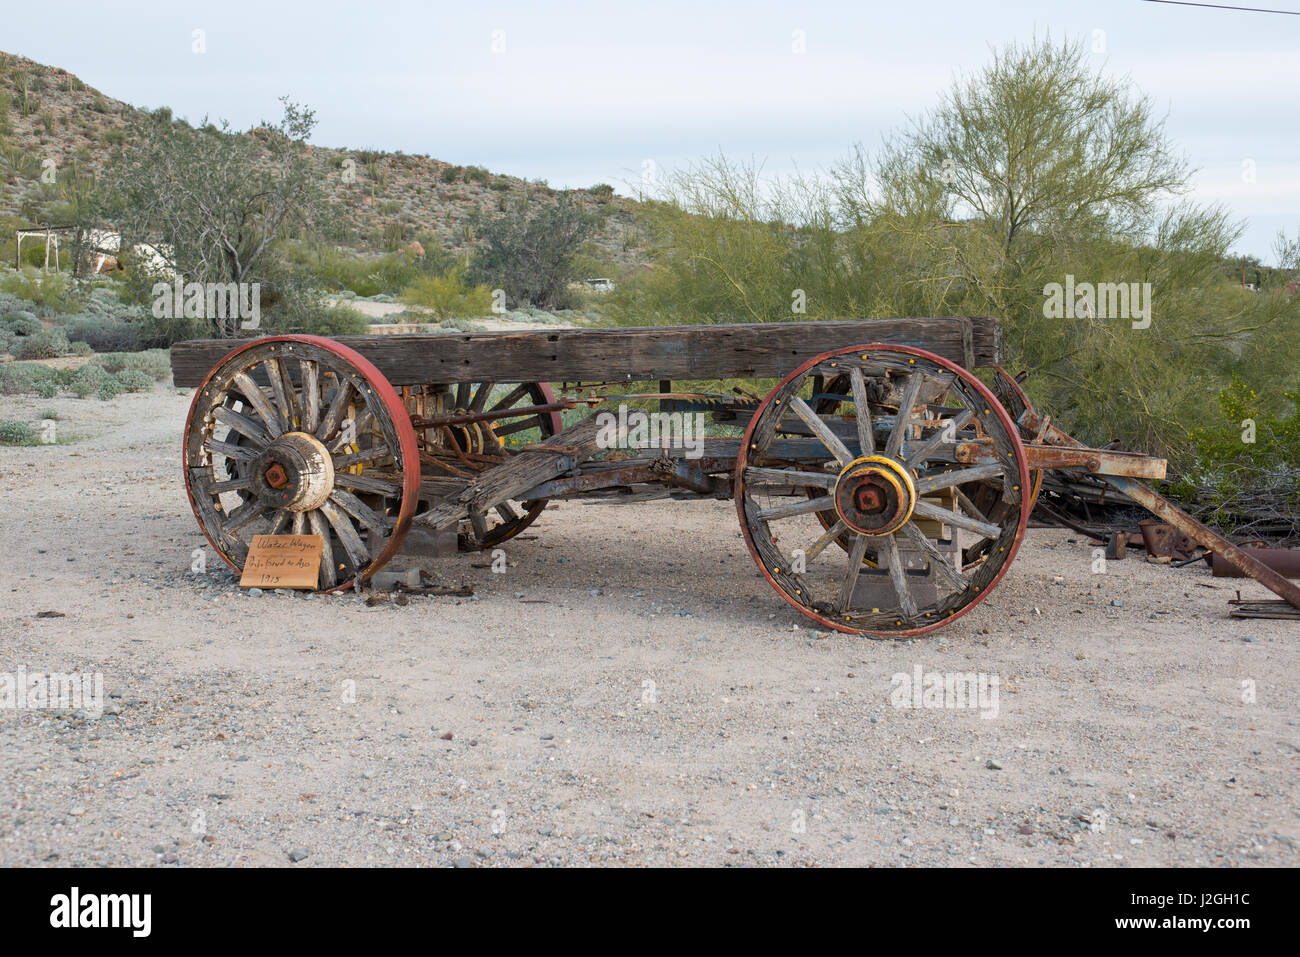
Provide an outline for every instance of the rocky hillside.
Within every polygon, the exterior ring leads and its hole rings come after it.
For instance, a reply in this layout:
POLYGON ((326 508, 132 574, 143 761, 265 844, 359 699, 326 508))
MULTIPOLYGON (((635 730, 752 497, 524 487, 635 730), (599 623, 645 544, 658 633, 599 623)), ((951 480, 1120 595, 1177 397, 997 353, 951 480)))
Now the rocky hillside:
MULTIPOLYGON (((378 253, 403 247, 421 233, 434 232, 451 251, 464 250, 474 242, 470 219, 477 209, 490 213, 527 190, 532 195, 554 196, 557 192, 543 183, 496 175, 480 167, 457 167, 423 155, 318 147, 314 149, 334 197, 334 215, 319 227, 326 241, 361 251, 378 253)), ((65 70, 0 51, 0 216, 6 219, 0 243, 12 244, 12 228, 59 217, 56 190, 42 183, 42 173, 52 162, 61 182, 69 172, 98 174, 111 149, 126 143, 129 122, 140 110, 90 87, 65 70)), ((633 221, 637 203, 600 188, 572 191, 602 214, 603 224, 588 251, 593 269, 619 276, 645 262, 644 241, 633 221)))

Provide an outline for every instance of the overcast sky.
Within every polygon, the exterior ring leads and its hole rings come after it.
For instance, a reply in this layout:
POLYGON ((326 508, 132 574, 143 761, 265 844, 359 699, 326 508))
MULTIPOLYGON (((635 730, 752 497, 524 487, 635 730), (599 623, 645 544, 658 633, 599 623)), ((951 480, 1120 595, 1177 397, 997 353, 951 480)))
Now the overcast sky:
MULTIPOLYGON (((106 94, 142 107, 166 105, 191 120, 227 118, 238 128, 278 115, 277 97, 285 93, 318 109, 316 140, 321 145, 406 151, 567 187, 609 182, 624 192, 651 159, 660 172, 720 151, 734 158, 757 159, 772 173, 825 168, 859 140, 868 146, 933 104, 956 72, 979 69, 993 47, 1047 33, 1086 39, 1099 67, 1130 76, 1167 116, 1170 134, 1196 168, 1196 198, 1223 203, 1248 226, 1238 249, 1270 260, 1273 235, 1300 227, 1300 17, 1228 11, 1127 0, 1040 2, 730 2, 667 0, 652 3, 467 0, 456 2, 144 2, 117 0, 113 3, 7 4, 0 26, 0 49, 70 70, 106 94), (195 30, 203 30, 204 53, 193 52, 195 30)), ((1300 10, 1300 0, 1252 0, 1244 5, 1300 10)))

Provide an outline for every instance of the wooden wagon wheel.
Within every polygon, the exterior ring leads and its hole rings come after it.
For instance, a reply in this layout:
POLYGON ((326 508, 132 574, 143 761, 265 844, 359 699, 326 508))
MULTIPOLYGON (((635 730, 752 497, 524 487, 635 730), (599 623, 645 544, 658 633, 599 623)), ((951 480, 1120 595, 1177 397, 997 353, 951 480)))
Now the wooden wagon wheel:
MULTIPOLYGON (((417 430, 422 459, 427 471, 422 508, 431 508, 439 500, 438 488, 455 488, 457 483, 507 459, 519 447, 554 436, 564 428, 559 411, 530 411, 539 406, 555 405, 555 395, 547 383, 528 382, 516 383, 467 382, 449 386, 434 386, 405 390, 407 404, 418 424, 433 418, 483 414, 488 417, 478 421, 417 430)), ((465 530, 458 537, 460 546, 467 550, 492 548, 516 536, 534 522, 546 507, 547 499, 522 501, 507 500, 484 512, 470 511, 465 530)))
POLYGON ((184 449, 185 483, 192 507, 208 542, 233 570, 242 571, 253 534, 319 534, 324 544, 318 583, 320 589, 343 588, 373 575, 398 551, 418 505, 420 474, 416 437, 401 399, 380 372, 357 352, 323 337, 294 335, 259 339, 231 352, 211 371, 197 391, 187 418, 184 449))
POLYGON ((745 434, 736 466, 735 495, 742 533, 764 576, 789 603, 822 625, 849 633, 904 637, 929 632, 969 611, 998 583, 1019 547, 1029 517, 1029 469, 1019 431, 993 393, 971 373, 932 353, 904 346, 877 344, 826 353, 806 362, 775 387, 759 407, 745 434), (850 396, 825 413, 812 407, 814 379, 847 376, 850 396), (993 483, 1006 507, 996 519, 974 507, 967 490, 993 483), (833 502, 837 521, 827 530, 815 519, 827 500, 808 496, 808 488, 825 490, 833 502), (961 562, 965 550, 987 541, 986 557, 972 570, 961 562), (777 442, 787 449, 801 437, 809 450, 795 459, 776 457, 777 442), (846 534, 850 543, 847 557, 827 546, 846 534), (872 570, 863 561, 869 551, 877 554, 881 568, 872 570))

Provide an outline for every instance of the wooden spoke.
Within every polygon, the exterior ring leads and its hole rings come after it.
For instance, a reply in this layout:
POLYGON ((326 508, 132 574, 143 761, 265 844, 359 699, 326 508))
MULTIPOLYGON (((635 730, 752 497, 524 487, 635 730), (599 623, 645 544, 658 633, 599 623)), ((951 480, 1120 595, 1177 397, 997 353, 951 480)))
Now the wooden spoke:
POLYGON ((215 482, 208 486, 209 493, 215 495, 219 495, 227 492, 243 490, 248 488, 251 480, 247 477, 241 477, 225 481, 215 482))
POLYGON ((307 534, 308 524, 306 513, 300 512, 294 512, 292 519, 292 534, 297 535, 307 534))
POLYGON ((263 361, 262 366, 267 376, 275 402, 276 410, 283 431, 291 431, 293 427, 294 409, 290 398, 291 388, 287 383, 287 374, 280 359, 276 357, 263 361))
POLYGON ((793 395, 790 400, 790 407, 808 426, 834 456, 843 465, 847 465, 853 458, 852 454, 844 444, 830 429, 817 413, 801 398, 793 395))
POLYGON ((338 583, 337 573, 329 526, 319 510, 314 510, 306 515, 313 534, 321 536, 323 545, 321 558, 320 583, 322 588, 334 588, 338 583))
POLYGON ((320 388, 319 365, 315 360, 301 359, 300 366, 302 385, 302 430, 314 434, 320 423, 320 388))
POLYGON ((366 434, 375 424, 374 412, 367 406, 357 413, 352 422, 352 429, 340 428, 339 433, 332 442, 326 442, 327 447, 333 453, 337 452, 346 444, 350 432, 353 439, 366 434))
POLYGON ((470 382, 462 382, 457 385, 455 404, 455 409, 466 409, 469 403, 471 386, 470 382))
POLYGON ((273 407, 260 387, 244 372, 240 372, 233 376, 231 382, 238 390, 240 394, 261 418, 265 429, 273 439, 282 434, 284 430, 281 426, 280 416, 273 407))
POLYGON ((508 502, 504 502, 496 505, 496 510, 503 520, 507 522, 517 521, 520 517, 520 513, 508 502))
POLYGON ((907 584, 906 577, 906 571, 903 566, 895 535, 883 535, 884 547, 884 556, 888 566, 889 576, 904 615, 908 619, 916 617, 919 610, 907 584))
POLYGON ((827 473, 751 467, 745 470, 745 480, 749 483, 762 486, 791 486, 833 489, 839 476, 827 473))
POLYGON ((763 521, 769 521, 825 511, 835 508, 833 504, 827 497, 821 496, 816 498, 806 499, 801 499, 795 502, 760 509, 757 513, 757 518, 763 521))
POLYGON ((351 381, 343 377, 336 388, 335 395, 321 424, 315 432, 316 437, 322 441, 326 441, 334 437, 342 422, 353 393, 353 387, 351 381))
POLYGON ((837 520, 831 527, 810 546, 805 553, 805 562, 810 563, 818 556, 834 541, 841 535, 848 531, 848 526, 841 520, 837 520))
POLYGON ((513 407, 519 400, 528 394, 528 383, 521 383, 488 410, 493 412, 513 407))
POLYGON ((363 449, 357 452, 333 456, 333 463, 336 470, 346 468, 361 463, 372 461, 392 455, 391 451, 386 444, 381 444, 368 449, 363 449))
POLYGON ((960 488, 954 488, 954 494, 959 504, 967 515, 983 522, 988 522, 988 518, 984 514, 960 488))
POLYGON ((354 475, 347 472, 335 473, 335 485, 352 489, 356 491, 379 494, 394 498, 400 495, 402 491, 401 483, 397 481, 380 479, 362 475, 354 475))
POLYGON ((346 489, 336 488, 331 493, 330 498, 367 528, 379 535, 386 535, 392 528, 394 524, 393 520, 375 511, 346 489))
POLYGON ((205 445, 210 452, 223 455, 227 458, 243 462, 252 461, 258 457, 258 450, 254 448, 236 445, 210 438, 206 440, 205 445))
POLYGON ((542 420, 540 416, 532 416, 513 422, 510 424, 494 429, 495 433, 498 437, 512 434, 532 428, 541 428, 542 424, 542 420))
POLYGON ((231 535, 245 528, 268 511, 268 506, 255 500, 244 503, 227 515, 227 522, 223 525, 223 530, 226 534, 231 535))
POLYGON ((939 427, 932 436, 914 448, 904 463, 907 468, 914 469, 920 465, 941 445, 948 442, 955 442, 955 433, 968 423, 974 414, 968 409, 964 409, 950 419, 938 422, 939 427))
POLYGON ((917 494, 926 494, 939 490, 953 487, 971 482, 997 477, 1005 477, 1005 467, 998 463, 991 463, 982 465, 936 473, 918 478, 915 482, 917 494))
POLYGON ((862 456, 875 455, 874 428, 868 402, 864 375, 861 368, 855 366, 850 369, 850 380, 855 409, 855 415, 862 456))
POLYGON ((934 519, 948 525, 974 532, 988 538, 995 538, 1003 531, 999 526, 986 522, 977 520, 923 500, 915 502, 913 514, 921 517, 934 519))
POLYGON ((910 373, 899 402, 898 413, 886 443, 884 455, 892 459, 897 458, 908 430, 913 408, 916 404, 924 378, 923 374, 919 369, 910 373))
POLYGON ((855 535, 849 551, 848 562, 848 572, 843 582, 840 593, 838 606, 841 613, 847 612, 851 607, 852 597, 858 581, 864 561, 867 545, 867 537, 859 535, 855 535))
POLYGON ((494 387, 494 383, 488 382, 483 382, 478 387, 474 394, 469 406, 469 411, 475 413, 483 411, 484 406, 494 387))
POLYGON ((248 439, 255 448, 262 449, 271 442, 271 436, 263 426, 256 422, 225 406, 218 406, 213 408, 212 415, 215 420, 227 426, 248 439))
POLYGON ((944 577, 957 588, 963 590, 969 587, 970 582, 938 549, 933 543, 913 522, 909 521, 902 530, 908 537, 927 557, 944 577))
POLYGON ((273 520, 267 534, 276 535, 283 533, 290 521, 291 512, 286 509, 280 509, 273 520))
POLYGON ((469 514, 469 518, 477 538, 481 541, 487 536, 488 529, 486 520, 482 512, 470 510, 469 514))
POLYGON ((356 573, 360 573, 369 563, 370 557, 369 552, 348 515, 332 499, 322 503, 318 511, 324 515, 337 534, 356 573))

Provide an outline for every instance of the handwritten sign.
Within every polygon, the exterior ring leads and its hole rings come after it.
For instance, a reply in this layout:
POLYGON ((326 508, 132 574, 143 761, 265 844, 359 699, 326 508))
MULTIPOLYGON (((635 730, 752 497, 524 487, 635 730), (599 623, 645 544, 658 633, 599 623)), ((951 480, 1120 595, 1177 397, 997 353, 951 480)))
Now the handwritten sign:
POLYGON ((301 535, 253 535, 239 587, 316 589, 324 541, 319 534, 301 535))

